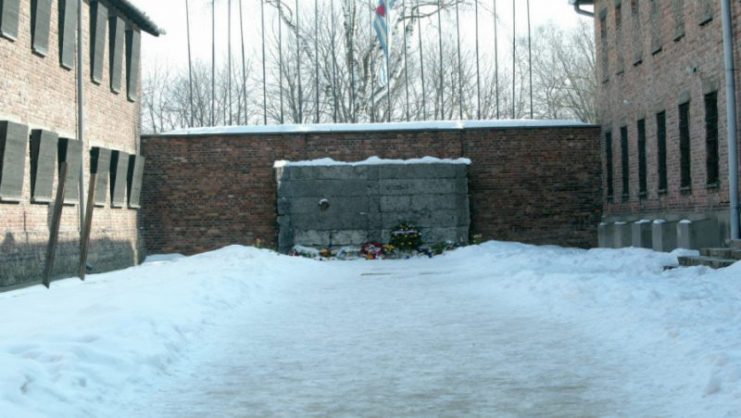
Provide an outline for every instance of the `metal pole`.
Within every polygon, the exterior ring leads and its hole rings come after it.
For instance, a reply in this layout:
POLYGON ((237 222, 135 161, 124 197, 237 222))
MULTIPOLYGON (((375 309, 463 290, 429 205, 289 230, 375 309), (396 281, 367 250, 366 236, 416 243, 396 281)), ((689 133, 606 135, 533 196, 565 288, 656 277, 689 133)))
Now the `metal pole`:
POLYGON ((493 24, 494 30, 494 46, 495 88, 496 114, 496 118, 499 119, 501 118, 500 104, 499 77, 498 54, 498 48, 497 13, 497 0, 493 0, 493 16, 494 20, 493 24))
MULTIPOLYGON (((354 37, 353 35, 349 41, 349 69, 351 78, 350 91, 350 104, 349 109, 350 115, 350 119, 354 124, 357 120, 356 109, 356 82, 354 48, 354 37)), ((352 14, 354 23, 356 14, 356 5, 354 0, 346 7, 351 7, 352 9, 344 13, 345 18, 350 14, 352 14)), ((332 15, 334 15, 334 1, 331 2, 332 15)), ((334 46, 334 30, 332 33, 333 37, 332 41, 334 46)), ((354 24, 353 25, 353 32, 354 30, 354 24)))
POLYGON ((232 30, 232 21, 231 10, 232 0, 227 1, 228 6, 227 27, 228 34, 227 35, 227 43, 228 49, 227 53, 228 57, 227 75, 228 115, 228 124, 231 125, 233 124, 232 117, 232 110, 233 106, 232 101, 232 90, 231 86, 232 76, 232 50, 231 46, 232 30))
MULTIPOLYGON (((335 25, 334 4, 334 0, 330 1, 331 15, 331 24, 332 28, 330 34, 332 38, 331 41, 332 58, 331 56, 332 64, 332 83, 333 105, 333 122, 336 123, 338 119, 338 106, 337 83, 337 67, 336 62, 335 39, 335 25)), ((353 98, 354 101, 354 95, 353 98)))
POLYGON ((189 77, 189 100, 190 126, 192 127, 194 124, 194 117, 193 94, 193 87, 192 66, 191 43, 190 29, 189 8, 189 1, 185 0, 186 6, 186 15, 187 37, 188 55, 189 77))
POLYGON ((420 67, 421 78, 422 100, 422 107, 423 113, 422 120, 426 120, 427 118, 426 98, 425 77, 424 69, 423 46, 422 38, 421 15, 421 9, 420 0, 417 0, 417 11, 418 41, 419 45, 420 67))
POLYGON ((215 46, 215 0, 212 0, 212 67, 211 90, 211 126, 215 126, 215 61, 216 57, 215 46))
POLYGON ((459 107, 459 119, 462 120, 463 118, 463 106, 462 83, 462 72, 461 53, 460 44, 459 9, 459 5, 457 0, 455 4, 456 22, 457 48, 458 79, 459 107))
POLYGON ((439 91, 438 95, 439 105, 439 113, 438 115, 441 121, 445 118, 444 111, 444 87, 443 64, 442 37, 441 25, 441 21, 442 7, 441 0, 437 0, 438 8, 437 14, 438 20, 438 30, 439 52, 439 91))
POLYGON ((261 18, 262 58, 262 67, 263 101, 263 124, 267 126, 267 101, 266 78, 266 62, 265 31, 264 3, 264 0, 260 0, 261 18))
POLYGON ((80 238, 83 239, 83 228, 85 213, 84 169, 85 155, 87 147, 85 143, 84 128, 84 110, 83 55, 83 37, 82 8, 83 0, 79 0, 77 6, 78 21, 77 34, 77 93, 77 133, 78 139, 81 143, 81 151, 78 186, 79 190, 79 226, 80 238))
POLYGON ((249 124, 248 100, 247 87, 246 65, 245 44, 243 19, 243 15, 242 0, 239 0, 240 26, 241 47, 242 61, 242 97, 244 104, 244 118, 245 116, 244 124, 249 124))
POLYGON ((298 0, 295 0, 295 4, 296 26, 295 30, 296 46, 296 66, 298 86, 298 109, 297 122, 302 124, 303 120, 303 107, 302 88, 301 65, 301 58, 300 35, 300 19, 299 4, 298 0))
POLYGON ((481 96, 480 87, 480 63, 479 40, 479 19, 478 4, 478 0, 474 0, 475 10, 475 42, 476 64, 476 75, 477 97, 477 119, 481 120, 481 103, 480 94, 481 96))
POLYGON ((391 122, 391 113, 392 111, 391 106, 390 89, 391 79, 391 75, 389 71, 390 52, 390 40, 388 35, 389 33, 388 29, 389 21, 388 17, 390 12, 390 8, 388 6, 388 2, 386 2, 385 7, 385 15, 383 18, 386 24, 385 27, 386 46, 385 57, 386 86, 387 104, 387 122, 391 122))
POLYGON ((528 68, 529 72, 529 88, 530 110, 530 119, 533 119, 534 115, 533 108, 533 96, 532 57, 531 32, 531 21, 530 4, 530 0, 527 0, 527 11, 528 33, 528 56, 529 64, 528 68))
POLYGON ((368 79, 368 91, 370 102, 370 122, 375 122, 375 108, 374 85, 374 55, 375 51, 373 35, 373 20, 374 10, 372 0, 369 0, 370 17, 369 22, 370 50, 369 49, 370 55, 369 59, 370 71, 368 79))
POLYGON ((721 0, 722 11, 723 41, 726 76, 726 106, 729 171, 730 237, 733 241, 741 238, 739 234, 739 171, 736 114, 737 116, 735 70, 733 50, 733 32, 730 0, 721 0))
POLYGON ((404 68, 405 90, 405 111, 406 121, 410 121, 409 97, 408 74, 408 65, 407 46, 406 13, 406 7, 405 0, 402 0, 402 15, 404 31, 403 34, 404 61, 404 68))
POLYGON ((283 88, 283 70, 282 47, 282 0, 278 0, 278 37, 279 59, 279 90, 280 112, 280 124, 284 124, 284 111, 283 88))
POLYGON ((314 16, 315 20, 314 41, 315 73, 315 123, 319 124, 320 116, 320 110, 319 105, 320 95, 319 88, 320 90, 319 73, 319 62, 318 35, 319 37, 318 26, 319 15, 318 8, 318 0, 314 0, 314 16))
POLYGON ((512 119, 516 118, 516 104, 515 106, 516 98, 516 40, 516 0, 513 0, 513 19, 512 23, 513 31, 513 35, 512 68, 512 119))

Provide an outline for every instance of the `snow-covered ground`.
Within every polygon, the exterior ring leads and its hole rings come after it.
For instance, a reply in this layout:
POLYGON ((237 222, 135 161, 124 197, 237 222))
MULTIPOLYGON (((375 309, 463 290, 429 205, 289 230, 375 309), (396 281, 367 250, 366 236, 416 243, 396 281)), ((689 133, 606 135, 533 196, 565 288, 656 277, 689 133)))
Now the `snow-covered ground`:
POLYGON ((635 249, 589 251, 489 241, 430 259, 322 262, 279 255, 255 248, 232 247, 192 257, 158 257, 137 268, 53 283, 51 292, 38 287, 0 294, 0 417, 166 416, 498 416, 741 417, 741 263, 722 270, 688 268, 663 271, 665 265, 677 264, 675 255, 635 249))

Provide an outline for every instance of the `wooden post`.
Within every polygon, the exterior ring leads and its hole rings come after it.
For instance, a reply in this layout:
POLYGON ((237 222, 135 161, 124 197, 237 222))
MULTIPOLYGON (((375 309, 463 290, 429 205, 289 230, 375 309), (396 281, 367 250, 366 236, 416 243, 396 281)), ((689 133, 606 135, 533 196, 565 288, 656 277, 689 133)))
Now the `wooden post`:
POLYGON ((81 280, 85 279, 88 251, 92 225, 93 214, 95 206, 95 190, 97 174, 98 173, 94 172, 90 174, 89 183, 88 196, 85 214, 85 221, 82 232, 80 246, 80 253, 79 276, 81 280))
POLYGON ((61 162, 59 169, 59 177, 50 230, 50 236, 47 249, 45 266, 42 281, 45 287, 49 288, 53 268, 56 249, 57 245, 64 200, 65 185, 67 174, 67 162, 61 162))

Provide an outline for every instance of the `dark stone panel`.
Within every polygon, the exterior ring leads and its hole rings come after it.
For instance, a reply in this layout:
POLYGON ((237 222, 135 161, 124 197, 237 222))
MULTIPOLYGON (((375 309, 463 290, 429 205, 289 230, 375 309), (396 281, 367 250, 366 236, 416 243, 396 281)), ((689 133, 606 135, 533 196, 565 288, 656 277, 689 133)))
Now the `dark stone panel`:
POLYGON ((45 57, 48 52, 52 0, 32 0, 32 45, 34 52, 45 57))
POLYGON ((79 181, 81 168, 82 148, 82 142, 67 138, 60 138, 58 145, 58 163, 67 162, 67 174, 65 178, 64 204, 75 204, 79 202, 79 181))
POLYGON ((109 26, 109 52, 110 84, 112 92, 119 93, 121 89, 122 73, 122 67, 125 38, 125 22, 119 16, 111 16, 109 26))
POLYGON ((102 81, 104 62, 105 48, 105 44, 107 28, 108 11, 106 6, 99 1, 93 1, 91 4, 91 18, 90 22, 91 26, 90 30, 91 38, 91 70, 92 81, 98 84, 102 81))
POLYGON ((94 201, 96 206, 105 206, 107 197, 108 183, 111 167, 111 150, 105 148, 93 147, 91 150, 91 173, 96 173, 96 180, 94 201))
POLYGON ((145 160, 141 155, 131 155, 129 158, 129 163, 127 179, 128 201, 129 208, 135 208, 137 209, 141 207, 140 201, 144 168, 145 160))
POLYGON ((141 35, 139 31, 129 27, 126 32, 126 68, 127 94, 128 100, 135 101, 138 95, 140 62, 141 40, 141 35))
POLYGON ((20 124, 4 121, 0 121, 0 201, 20 202, 22 198, 22 189, 24 177, 26 152, 28 141, 28 127, 20 124))
POLYGON ((60 64, 67 69, 73 69, 75 64, 76 37, 77 19, 77 7, 79 0, 59 0, 59 26, 60 34, 59 38, 60 60, 60 64))
POLYGON ((31 136, 31 191, 32 201, 38 203, 48 203, 52 201, 53 193, 53 184, 57 165, 58 143, 59 138, 57 134, 46 130, 33 130, 31 136))
POLYGON ((113 150, 111 157, 110 173, 111 179, 111 206, 117 208, 123 208, 126 204, 126 188, 129 160, 129 154, 121 151, 117 151, 113 150))
POLYGON ((0 35, 11 40, 16 40, 18 35, 19 25, 20 0, 2 0, 0 3, 0 35))

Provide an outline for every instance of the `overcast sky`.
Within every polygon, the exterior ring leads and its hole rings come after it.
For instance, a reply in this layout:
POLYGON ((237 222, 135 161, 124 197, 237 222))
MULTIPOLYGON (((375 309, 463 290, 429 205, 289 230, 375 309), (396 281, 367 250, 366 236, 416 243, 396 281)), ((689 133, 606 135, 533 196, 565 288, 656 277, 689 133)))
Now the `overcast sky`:
MULTIPOLYGON (((145 71, 153 65, 178 67, 187 65, 187 57, 185 0, 133 0, 133 2, 168 33, 158 38, 143 36, 143 50, 145 71)), ((195 59, 202 59, 210 62, 211 54, 211 0, 190 0, 193 53, 195 59)), ((588 19, 575 13, 567 0, 531 0, 532 25, 536 26, 551 21, 561 26, 568 27, 574 26, 579 19, 588 19)), ((245 37, 247 54, 259 59, 260 33, 260 0, 242 0, 245 26, 245 37)), ((481 0, 479 14, 481 48, 493 43, 493 36, 491 12, 493 0, 481 0)), ((217 48, 219 52, 217 60, 226 55, 227 23, 227 0, 216 0, 217 14, 217 48)), ((500 37, 511 37, 512 29, 512 0, 497 0, 500 37)), ((527 34, 526 0, 516 0, 517 14, 517 32, 527 34)), ((239 46, 239 13, 238 8, 239 0, 232 0, 233 38, 233 50, 237 53, 239 46)), ((473 13, 462 12, 461 25, 467 32, 462 36, 473 36, 473 13)), ((313 12, 313 0, 299 0, 300 4, 305 4, 307 11, 313 12)), ((276 18, 266 6, 266 14, 267 26, 276 18)), ((341 0, 335 0, 335 4, 339 6, 341 0)), ((330 0, 319 0, 321 4, 330 0)))

